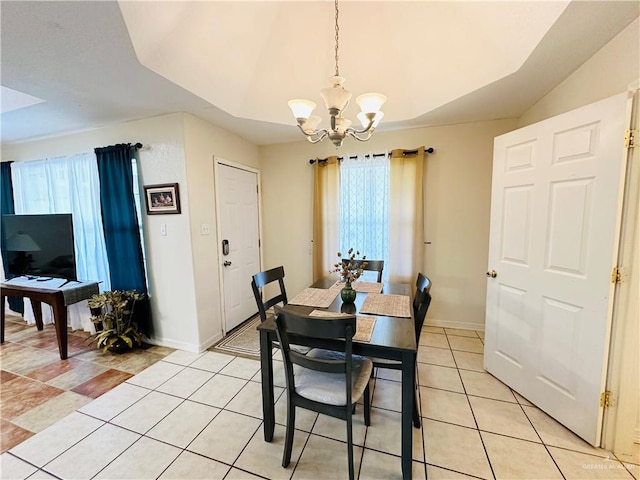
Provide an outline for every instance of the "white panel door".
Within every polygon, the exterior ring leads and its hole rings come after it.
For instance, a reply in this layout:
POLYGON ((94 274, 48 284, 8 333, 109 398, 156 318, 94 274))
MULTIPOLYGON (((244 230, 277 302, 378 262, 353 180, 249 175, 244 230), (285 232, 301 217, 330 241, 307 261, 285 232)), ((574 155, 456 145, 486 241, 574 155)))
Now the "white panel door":
POLYGON ((218 176, 218 205, 220 228, 220 258, 223 263, 223 280, 225 323, 225 333, 229 331, 258 312, 250 284, 252 275, 260 271, 259 233, 258 186, 257 173, 220 163, 217 168, 218 176))
POLYGON ((607 361, 613 288, 610 275, 616 259, 625 149, 623 144, 624 132, 628 124, 627 95, 622 94, 498 137, 494 144, 494 155, 486 322, 485 369, 591 444, 599 445, 602 413, 599 400, 604 385, 607 361))

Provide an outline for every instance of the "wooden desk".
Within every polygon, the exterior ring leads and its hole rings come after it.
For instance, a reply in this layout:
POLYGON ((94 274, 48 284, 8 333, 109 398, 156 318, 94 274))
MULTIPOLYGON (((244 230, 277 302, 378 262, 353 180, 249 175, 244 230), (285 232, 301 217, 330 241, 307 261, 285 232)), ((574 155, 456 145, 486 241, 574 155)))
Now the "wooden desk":
POLYGON ((0 343, 4 343, 5 311, 5 297, 10 296, 30 298, 38 331, 43 329, 41 302, 52 306, 58 344, 61 359, 66 359, 68 355, 67 342, 67 306, 88 298, 99 291, 97 282, 71 282, 63 287, 59 286, 65 281, 61 279, 53 279, 46 281, 30 280, 22 277, 0 283, 0 343))
MULTIPOLYGON (((412 428, 415 381, 415 367, 417 351, 414 322, 412 318, 376 316, 376 322, 370 342, 353 341, 353 354, 396 360, 402 361, 402 432, 401 437, 402 471, 404 479, 412 479, 412 428)), ((257 326, 260 334, 260 345, 264 430, 265 441, 272 442, 275 426, 275 418, 272 353, 273 343, 277 338, 273 317, 257 326)), ((326 310, 335 312, 358 313, 367 293, 358 292, 355 305, 343 305, 340 294, 326 310)), ((382 293, 410 295, 410 285, 385 284, 382 293)), ((289 304, 286 308, 299 313, 307 315, 316 308, 289 304)), ((336 281, 326 278, 313 284, 313 288, 328 288, 336 281)), ((322 348, 338 350, 343 342, 336 340, 323 343, 322 348)), ((305 345, 301 338, 291 335, 291 343, 305 345)))

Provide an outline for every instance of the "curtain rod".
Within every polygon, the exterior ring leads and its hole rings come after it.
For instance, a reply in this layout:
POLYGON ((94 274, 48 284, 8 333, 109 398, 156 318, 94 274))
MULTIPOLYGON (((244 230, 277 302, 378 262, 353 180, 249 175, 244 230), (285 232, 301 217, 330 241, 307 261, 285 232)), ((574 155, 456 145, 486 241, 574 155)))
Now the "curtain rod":
MULTIPOLYGON (((391 155, 392 152, 385 153, 373 154, 368 154, 364 155, 365 158, 374 157, 374 158, 379 157, 391 155)), ((309 164, 313 165, 317 161, 323 163, 329 159, 310 159, 309 164)), ((425 153, 429 154, 433 154, 436 150, 432 147, 425 148, 425 153)), ((402 154, 415 154, 419 150, 415 149, 413 150, 404 150, 402 154)), ((353 159, 357 159, 359 156, 350 156, 346 158, 353 159)), ((337 157, 338 161, 342 161, 345 157, 337 157)))

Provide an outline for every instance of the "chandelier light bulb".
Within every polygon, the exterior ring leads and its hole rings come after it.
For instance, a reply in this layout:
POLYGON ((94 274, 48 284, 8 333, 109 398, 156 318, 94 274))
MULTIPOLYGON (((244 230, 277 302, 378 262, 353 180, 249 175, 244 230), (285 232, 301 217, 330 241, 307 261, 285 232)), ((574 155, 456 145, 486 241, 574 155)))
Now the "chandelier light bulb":
POLYGON ((321 94, 324 100, 327 110, 335 109, 341 112, 347 107, 352 95, 348 90, 344 89, 343 84, 345 81, 344 77, 334 76, 330 78, 331 86, 321 90, 321 94))
POLYGON ((363 113, 374 113, 379 112, 382 106, 386 101, 386 96, 382 94, 376 93, 366 93, 357 97, 356 101, 360 107, 363 113))
POLYGON ((301 127, 305 133, 310 134, 312 134, 316 129, 320 123, 322 118, 316 115, 311 115, 308 119, 307 118, 301 126, 301 127))
POLYGON ((344 135, 347 129, 351 126, 352 122, 351 120, 346 119, 342 117, 337 117, 336 120, 336 130, 339 134, 344 135))
POLYGON ((293 99, 288 102, 288 104, 291 109, 293 114, 296 119, 308 119, 313 111, 316 107, 316 103, 308 100, 302 99, 293 99))

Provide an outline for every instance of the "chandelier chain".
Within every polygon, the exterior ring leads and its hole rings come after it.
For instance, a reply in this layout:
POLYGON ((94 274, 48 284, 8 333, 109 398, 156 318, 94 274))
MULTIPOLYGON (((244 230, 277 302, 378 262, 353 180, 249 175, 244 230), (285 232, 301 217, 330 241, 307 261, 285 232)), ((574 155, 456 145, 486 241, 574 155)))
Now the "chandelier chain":
POLYGON ((338 64, 339 56, 338 52, 339 44, 339 28, 338 19, 339 13, 338 4, 338 0, 335 0, 335 76, 339 76, 339 69, 338 64))
POLYGON ((326 128, 317 128, 322 118, 312 114, 316 106, 315 102, 303 99, 293 99, 288 102, 300 130, 306 137, 309 142, 315 144, 328 137, 336 148, 340 147, 347 136, 362 142, 369 140, 384 114, 380 109, 381 105, 386 101, 386 96, 378 93, 368 93, 359 96, 356 100, 362 111, 358 114, 358 118, 362 124, 362 129, 351 127, 352 121, 343 117, 343 112, 347 107, 352 96, 350 92, 343 87, 345 79, 339 75, 339 0, 334 0, 335 16, 335 75, 329 79, 331 86, 320 91, 330 116, 330 125, 326 128))

